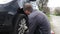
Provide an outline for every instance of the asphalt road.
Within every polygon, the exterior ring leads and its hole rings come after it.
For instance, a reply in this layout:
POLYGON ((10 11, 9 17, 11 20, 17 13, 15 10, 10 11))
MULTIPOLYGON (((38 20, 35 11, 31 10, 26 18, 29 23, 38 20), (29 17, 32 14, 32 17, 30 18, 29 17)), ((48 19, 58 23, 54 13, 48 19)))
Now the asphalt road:
POLYGON ((57 16, 51 15, 52 22, 50 23, 52 23, 54 28, 53 29, 55 33, 56 34, 60 34, 60 16, 57 16))

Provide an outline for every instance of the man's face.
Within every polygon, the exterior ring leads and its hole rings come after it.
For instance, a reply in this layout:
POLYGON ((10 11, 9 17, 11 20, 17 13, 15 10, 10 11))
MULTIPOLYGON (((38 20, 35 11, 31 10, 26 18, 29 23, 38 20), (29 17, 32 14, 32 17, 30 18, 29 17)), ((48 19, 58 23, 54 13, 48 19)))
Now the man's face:
POLYGON ((29 15, 30 13, 30 11, 26 10, 24 11, 26 15, 29 15))

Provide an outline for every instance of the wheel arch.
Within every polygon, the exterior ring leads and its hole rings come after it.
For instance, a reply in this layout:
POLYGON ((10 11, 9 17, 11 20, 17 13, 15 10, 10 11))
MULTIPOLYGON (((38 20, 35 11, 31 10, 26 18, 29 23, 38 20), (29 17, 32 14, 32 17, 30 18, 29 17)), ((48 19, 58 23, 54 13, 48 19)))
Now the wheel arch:
POLYGON ((24 17, 27 21, 27 16, 24 14, 16 14, 13 18, 12 22, 13 26, 14 27, 18 18, 21 17, 21 19, 24 15, 24 17))

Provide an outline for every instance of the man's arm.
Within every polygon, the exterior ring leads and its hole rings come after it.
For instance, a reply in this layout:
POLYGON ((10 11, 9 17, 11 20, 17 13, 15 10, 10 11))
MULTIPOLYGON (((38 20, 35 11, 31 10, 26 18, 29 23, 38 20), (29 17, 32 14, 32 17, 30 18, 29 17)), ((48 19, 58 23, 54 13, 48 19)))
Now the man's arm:
POLYGON ((38 21, 41 25, 40 24, 40 29, 42 33, 43 34, 51 34, 50 24, 48 19, 46 15, 45 14, 41 14, 41 18, 39 15, 38 20, 38 21), (40 20, 40 21, 39 22, 39 20, 40 20))
POLYGON ((29 19, 29 30, 28 34, 34 34, 35 28, 36 30, 37 25, 36 21, 33 19, 29 19))

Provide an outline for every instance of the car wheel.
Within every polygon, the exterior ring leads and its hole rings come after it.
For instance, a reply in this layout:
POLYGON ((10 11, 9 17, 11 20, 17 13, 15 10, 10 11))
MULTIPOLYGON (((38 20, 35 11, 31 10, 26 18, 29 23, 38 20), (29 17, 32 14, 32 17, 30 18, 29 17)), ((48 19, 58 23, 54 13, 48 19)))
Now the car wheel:
POLYGON ((14 34, 24 34, 26 29, 28 28, 26 25, 26 16, 24 15, 19 15, 16 20, 16 23, 14 29, 14 34))

